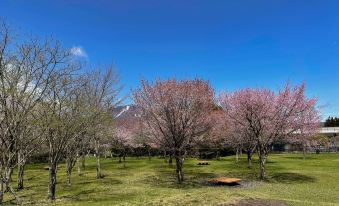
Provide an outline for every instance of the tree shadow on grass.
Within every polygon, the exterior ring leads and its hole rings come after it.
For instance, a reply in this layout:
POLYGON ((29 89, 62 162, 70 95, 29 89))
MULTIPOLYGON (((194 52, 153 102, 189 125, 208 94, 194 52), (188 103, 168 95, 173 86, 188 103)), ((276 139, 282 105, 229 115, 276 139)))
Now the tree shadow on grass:
POLYGON ((271 182, 275 182, 289 184, 309 183, 316 182, 316 178, 309 176, 301 174, 295 173, 283 172, 285 173, 276 173, 271 176, 268 181, 271 182))
MULTIPOLYGON (((278 161, 273 161, 269 159, 265 162, 268 164, 276 164, 277 162, 278 161)), ((259 162, 257 159, 256 163, 258 164, 259 162)))
POLYGON ((174 172, 159 172, 155 175, 151 175, 147 176, 141 180, 142 183, 151 185, 155 187, 174 188, 198 188, 205 187, 206 185, 206 181, 209 179, 214 178, 217 176, 213 173, 184 173, 184 182, 180 184, 177 183, 177 181, 176 176, 174 172))
MULTIPOLYGON (((61 201, 63 199, 67 201, 73 201, 81 204, 82 203, 88 203, 89 201, 94 202, 102 202, 115 200, 119 202, 128 199, 134 198, 137 194, 133 192, 129 192, 111 191, 111 189, 107 190, 90 189, 86 190, 84 190, 74 194, 64 195, 60 197, 61 201)), ((116 205, 113 202, 112 205, 116 205)))
POLYGON ((77 201, 81 200, 81 197, 90 195, 91 194, 95 193, 95 189, 91 189, 87 190, 83 190, 77 193, 69 195, 66 195, 60 196, 60 199, 68 199, 73 201, 77 201))
POLYGON ((319 159, 317 157, 313 157, 313 156, 306 155, 306 159, 304 160, 302 155, 298 156, 287 156, 282 158, 296 160, 301 160, 305 161, 310 160, 314 160, 319 159))
POLYGON ((15 198, 13 196, 13 198, 6 201, 3 201, 4 205, 17 205, 16 202, 15 198))
MULTIPOLYGON (((162 173, 155 175, 151 175, 146 177, 140 181, 144 184, 147 184, 153 187, 158 187, 176 189, 193 189, 211 187, 222 187, 230 189, 235 188, 252 188, 256 186, 256 181, 250 180, 245 180, 235 184, 216 184, 210 181, 211 179, 215 178, 220 177, 220 174, 211 173, 207 172, 201 173, 195 173, 185 172, 185 179, 183 183, 179 184, 177 182, 175 174, 167 172, 167 173, 162 172, 162 173)), ((228 173, 223 175, 227 177, 238 177, 238 174, 228 173)))
POLYGON ((122 181, 118 179, 106 178, 102 178, 100 179, 90 179, 83 181, 77 182, 76 185, 85 185, 94 183, 95 184, 99 183, 102 184, 107 184, 114 185, 123 184, 123 182, 122 181))

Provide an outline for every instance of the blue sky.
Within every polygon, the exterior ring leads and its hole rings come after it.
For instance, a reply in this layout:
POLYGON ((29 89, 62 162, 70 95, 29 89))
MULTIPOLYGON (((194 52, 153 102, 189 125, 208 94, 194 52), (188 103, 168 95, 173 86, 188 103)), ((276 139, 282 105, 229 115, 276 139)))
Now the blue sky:
POLYGON ((339 115, 339 1, 287 0, 282 1, 278 0, 177 0, 125 0, 121 1, 105 0, 58 0, 53 1, 41 0, 0 0, 0 16, 21 31, 34 33, 41 36, 52 35, 67 47, 79 47, 78 53, 84 56, 91 65, 113 63, 121 75, 121 81, 125 87, 124 94, 139 85, 140 76, 147 79, 175 77, 184 78, 200 77, 210 81, 217 91, 251 87, 267 87, 275 89, 284 84, 287 80, 293 83, 306 82, 308 96, 318 96, 324 117, 331 115, 339 115))

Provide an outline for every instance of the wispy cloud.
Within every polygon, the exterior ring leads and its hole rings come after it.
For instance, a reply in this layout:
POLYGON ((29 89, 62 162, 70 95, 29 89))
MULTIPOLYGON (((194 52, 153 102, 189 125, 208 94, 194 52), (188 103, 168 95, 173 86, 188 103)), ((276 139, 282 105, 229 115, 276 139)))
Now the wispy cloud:
POLYGON ((87 58, 88 56, 84 49, 80 46, 75 46, 71 48, 71 53, 76 56, 80 57, 84 57, 87 58))

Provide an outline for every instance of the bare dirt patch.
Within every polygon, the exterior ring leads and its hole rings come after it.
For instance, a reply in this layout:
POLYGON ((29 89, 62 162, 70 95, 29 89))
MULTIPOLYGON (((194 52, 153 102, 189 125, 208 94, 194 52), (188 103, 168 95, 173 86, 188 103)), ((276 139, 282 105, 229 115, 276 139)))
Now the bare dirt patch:
POLYGON ((243 199, 233 203, 226 203, 220 204, 217 206, 288 206, 288 204, 286 202, 278 200, 274 200, 258 199, 243 199))

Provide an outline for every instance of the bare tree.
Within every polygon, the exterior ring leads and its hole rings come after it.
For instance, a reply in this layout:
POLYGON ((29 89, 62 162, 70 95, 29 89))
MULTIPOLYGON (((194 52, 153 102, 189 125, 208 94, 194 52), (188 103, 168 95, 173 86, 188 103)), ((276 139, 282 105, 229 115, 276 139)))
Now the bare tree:
POLYGON ((38 118, 35 112, 46 95, 47 88, 49 87, 52 75, 55 71, 60 69, 61 65, 64 65, 69 53, 62 49, 58 42, 51 40, 47 40, 43 41, 38 38, 32 37, 21 40, 12 37, 16 36, 6 23, 1 22, 0 29, 0 128, 1 132, 0 139, 0 203, 2 202, 4 190, 10 191, 14 196, 15 193, 10 183, 12 171, 15 166, 19 165, 19 189, 23 188, 23 169, 27 159, 34 149, 32 142, 38 141, 40 135, 36 134, 37 130, 31 124, 38 120, 38 118))
MULTIPOLYGON (((89 145, 89 138, 87 134, 88 132, 88 123, 89 123, 87 110, 90 108, 87 102, 86 103, 85 93, 83 88, 84 84, 83 79, 81 76, 74 80, 74 87, 70 95, 69 100, 68 112, 71 112, 70 118, 73 120, 71 129, 68 133, 69 139, 67 146, 65 155, 66 159, 67 184, 71 186, 71 180, 72 170, 80 157, 80 153, 82 153, 84 149, 85 145, 89 145)), ((78 175, 81 175, 80 165, 78 161, 78 175)))
POLYGON ((79 122, 75 118, 76 114, 73 108, 74 104, 72 97, 74 90, 74 86, 71 74, 77 68, 69 64, 67 69, 53 73, 50 83, 47 90, 48 94, 41 105, 40 112, 41 119, 40 126, 44 133, 45 140, 49 149, 49 175, 48 198, 50 200, 55 200, 55 192, 57 180, 57 167, 61 159, 65 156, 66 150, 69 145, 78 126, 79 122))
MULTIPOLYGON (((41 147, 40 145, 42 144, 43 140, 41 137, 42 133, 36 125, 35 125, 38 120, 36 115, 33 115, 36 117, 29 119, 31 120, 30 122, 26 122, 26 126, 24 129, 25 133, 26 134, 22 136, 23 138, 18 142, 18 146, 17 161, 18 176, 17 177, 17 190, 20 190, 19 191, 24 189, 24 173, 25 167, 29 158, 37 152, 41 147)), ((34 113, 38 113, 35 110, 34 113)))
POLYGON ((119 75, 113 71, 111 65, 104 73, 99 69, 88 73, 84 85, 87 101, 89 105, 89 124, 88 133, 93 141, 95 151, 96 161, 97 179, 102 178, 100 162, 101 148, 103 138, 108 138, 111 125, 113 120, 112 117, 112 112, 113 108, 117 106, 121 103, 122 99, 119 99, 120 91, 121 93, 122 87, 119 81, 119 75))
POLYGON ((136 104, 142 108, 144 120, 148 130, 151 135, 149 141, 158 144, 160 147, 164 145, 172 151, 176 160, 176 171, 178 183, 182 183, 184 176, 182 171, 183 161, 183 156, 187 147, 197 138, 204 134, 210 129, 211 125, 208 120, 214 105, 214 92, 209 83, 199 79, 191 80, 179 80, 172 79, 164 81, 158 80, 153 84, 143 80, 141 82, 141 86, 138 90, 134 91, 134 100, 136 104))

